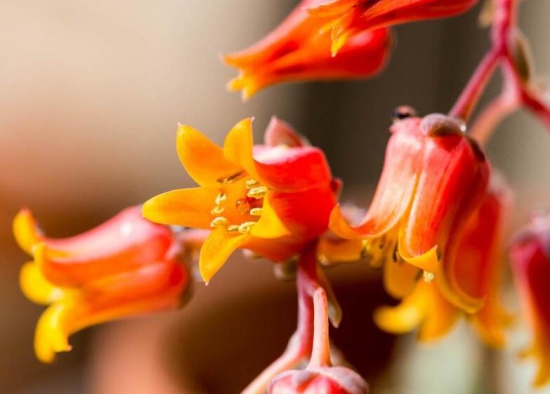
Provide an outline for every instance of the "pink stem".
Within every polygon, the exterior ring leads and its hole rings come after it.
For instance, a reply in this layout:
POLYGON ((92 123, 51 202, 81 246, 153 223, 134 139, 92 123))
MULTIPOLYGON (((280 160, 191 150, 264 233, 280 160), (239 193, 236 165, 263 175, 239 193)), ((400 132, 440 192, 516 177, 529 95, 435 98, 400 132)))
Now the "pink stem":
POLYGON ((276 375, 286 370, 296 368, 299 363, 310 358, 313 346, 314 320, 314 310, 313 295, 316 290, 320 288, 317 272, 316 250, 317 244, 315 242, 306 248, 300 258, 298 269, 297 281, 298 297, 298 324, 297 329, 291 339, 287 348, 281 357, 280 357, 259 375, 241 394, 264 394, 269 383, 276 375))
POLYGON ((516 110, 521 106, 516 87, 513 84, 507 83, 505 78, 505 87, 499 96, 498 96, 486 106, 469 129, 469 134, 482 146, 486 145, 497 126, 501 123, 503 119, 516 110))
POLYGON ((449 113, 452 116, 461 118, 466 121, 469 119, 496 67, 504 57, 509 55, 508 45, 511 31, 515 22, 514 15, 516 0, 499 0, 497 3, 492 30, 492 45, 490 50, 484 57, 454 106, 449 113))
POLYGON ((470 118, 472 112, 499 62, 500 54, 498 51, 492 50, 486 54, 476 70, 456 103, 448 115, 455 117, 460 118, 466 121, 470 118))
POLYGON ((482 145, 486 144, 497 126, 504 118, 518 108, 522 106, 528 109, 550 130, 550 108, 525 78, 520 75, 516 63, 514 46, 518 44, 516 38, 516 16, 518 4, 518 0, 497 0, 496 9, 491 33, 492 41, 491 49, 485 56, 455 105, 450 112, 450 115, 468 120, 486 86, 489 79, 498 64, 502 68, 505 88, 502 93, 485 108, 474 125, 470 130, 471 135, 482 145))
POLYGON ((314 297, 314 310, 315 314, 314 319, 314 333, 312 355, 309 363, 309 367, 327 367, 332 366, 330 350, 329 333, 328 305, 325 292, 322 288, 316 290, 314 297))

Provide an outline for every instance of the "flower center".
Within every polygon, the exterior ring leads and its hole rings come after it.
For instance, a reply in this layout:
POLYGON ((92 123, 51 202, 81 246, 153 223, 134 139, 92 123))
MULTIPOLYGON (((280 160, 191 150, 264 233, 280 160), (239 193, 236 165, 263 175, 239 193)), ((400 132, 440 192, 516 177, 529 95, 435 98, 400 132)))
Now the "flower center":
POLYGON ((242 172, 219 180, 217 181, 223 185, 215 199, 213 208, 210 213, 214 217, 210 225, 213 228, 223 227, 228 233, 241 234, 248 234, 261 216, 263 211, 263 200, 269 189, 258 181, 252 178, 248 177, 246 173, 242 172))

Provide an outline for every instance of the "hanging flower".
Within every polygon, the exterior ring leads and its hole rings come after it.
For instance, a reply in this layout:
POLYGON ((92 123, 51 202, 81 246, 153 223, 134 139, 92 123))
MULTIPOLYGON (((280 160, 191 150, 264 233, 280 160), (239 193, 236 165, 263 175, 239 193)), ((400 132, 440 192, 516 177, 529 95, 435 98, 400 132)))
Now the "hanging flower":
MULTIPOLYGON (((443 257, 443 269, 431 283, 424 280, 417 281, 412 275, 408 278, 407 291, 401 290, 403 295, 412 290, 398 306, 380 308, 374 316, 378 325, 387 331, 395 333, 403 333, 419 328, 418 336, 422 340, 431 340, 441 337, 453 328, 458 318, 465 314, 484 342, 494 347, 502 347, 504 343, 504 329, 510 324, 511 318, 504 310, 500 301, 500 276, 503 259, 501 254, 503 231, 511 201, 511 192, 502 180, 495 179, 481 205, 463 225, 455 226, 452 231, 453 236, 443 257), (459 303, 450 302, 459 299, 459 303)), ((398 261, 387 265, 405 265, 398 261)))
POLYGON ((510 255, 515 279, 524 307, 525 313, 534 335, 534 340, 529 349, 525 351, 525 355, 534 358, 538 364, 538 370, 534 382, 534 386, 541 386, 550 383, 550 285, 550 218, 545 212, 535 215, 530 225, 515 237, 510 248, 510 255))
POLYGON ((387 28, 359 32, 350 36, 346 44, 336 57, 330 55, 331 41, 330 35, 321 33, 321 28, 329 19, 311 17, 306 9, 322 3, 318 0, 303 0, 293 12, 270 34, 259 42, 240 52, 223 57, 226 63, 241 70, 239 76, 230 82, 228 86, 231 91, 242 91, 243 99, 247 99, 263 88, 278 83, 295 81, 356 79, 370 77, 380 72, 385 65, 389 56, 391 47, 391 35, 387 28))
POLYGON ((338 53, 353 35, 363 31, 405 23, 454 16, 465 12, 475 5, 478 0, 342 0, 327 0, 309 8, 310 14, 319 18, 325 25, 324 30, 330 30, 332 41, 332 54, 338 53))
POLYGON ((35 338, 35 350, 38 358, 44 362, 52 362, 57 352, 71 350, 67 337, 81 329, 107 321, 176 308, 180 305, 182 295, 187 287, 188 275, 186 268, 176 261, 177 248, 170 230, 142 219, 139 207, 133 207, 125 210, 99 227, 77 236, 63 239, 46 238, 37 227, 29 210, 22 210, 14 219, 14 231, 16 239, 22 249, 33 257, 33 261, 24 265, 21 271, 20 280, 22 291, 31 301, 49 306, 38 321, 35 338))
POLYGON ((223 265, 231 253, 238 248, 248 249, 275 262, 285 261, 302 251, 306 245, 327 230, 329 215, 335 204, 334 185, 323 151, 307 145, 288 125, 274 119, 266 131, 266 145, 253 146, 252 135, 252 119, 245 119, 237 124, 227 135, 223 148, 218 147, 197 130, 187 126, 180 126, 177 139, 178 154, 183 165, 191 177, 200 185, 196 188, 175 190, 157 196, 144 203, 143 210, 145 217, 154 222, 212 230, 201 249, 199 265, 202 278, 208 282, 223 265))
MULTIPOLYGON (((362 222, 353 227, 347 223, 338 207, 332 212, 330 228, 344 238, 365 240, 366 252, 387 262, 402 259, 411 265, 425 271, 430 276, 439 270, 439 258, 444 251, 455 221, 463 221, 478 207, 486 193, 490 169, 489 163, 480 149, 462 130, 462 126, 456 119, 434 113, 422 119, 414 116, 410 109, 404 108, 397 115, 397 120, 391 129, 392 135, 388 144, 383 172, 372 202, 362 222)), ((407 266, 404 278, 408 283, 410 277, 417 274, 407 266)), ((406 287, 405 283, 394 283, 389 286, 398 289, 406 287)), ((400 282, 400 275, 391 275, 388 279, 400 282)))

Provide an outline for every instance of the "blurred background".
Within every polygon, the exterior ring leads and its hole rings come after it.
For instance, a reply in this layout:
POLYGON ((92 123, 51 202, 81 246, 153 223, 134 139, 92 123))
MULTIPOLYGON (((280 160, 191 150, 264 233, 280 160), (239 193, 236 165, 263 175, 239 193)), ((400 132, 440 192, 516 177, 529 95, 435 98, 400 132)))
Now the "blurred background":
MULTIPOLYGON (((244 48, 266 34, 297 4, 297 0, 116 0, 0 0, 0 242, 0 393, 21 394, 112 393, 236 393, 282 351, 294 327, 296 310, 293 284, 276 282, 267 263, 253 264, 234 257, 207 289, 197 284, 193 302, 181 312, 127 322, 111 323, 73 336, 74 352, 62 354, 54 365, 43 366, 34 358, 32 342, 35 323, 43 309, 24 299, 18 287, 18 270, 27 257, 16 248, 11 232, 11 220, 21 207, 30 207, 50 236, 65 236, 81 232, 107 219, 126 206, 139 203, 160 192, 192 185, 178 161, 175 149, 176 122, 192 125, 220 143, 231 126, 244 117, 255 115, 255 134, 260 137, 272 114, 289 122, 326 152, 335 175, 345 180, 344 199, 365 205, 380 173, 393 108, 404 103, 415 107, 420 114, 448 111, 488 45, 487 32, 477 27, 478 8, 456 19, 399 26, 393 57, 385 73, 370 81, 285 85, 270 88, 243 105, 238 95, 225 92, 224 85, 236 73, 219 62, 220 54, 244 48)), ((527 341, 520 336, 509 354, 484 351, 464 326, 436 347, 417 348, 411 335, 397 340, 376 330, 370 319, 375 306, 387 302, 376 275, 360 264, 330 271, 346 315, 342 326, 335 334, 335 340, 379 394, 402 393, 528 393, 532 366, 515 363, 514 353, 527 341)), ((528 114, 515 115, 505 122, 488 149, 496 167, 502 169, 518 193, 516 220, 524 218, 528 210, 549 202, 550 141, 544 129, 528 114)), ((534 0, 524 3, 520 22, 531 40, 540 73, 550 70, 550 52, 548 48, 550 1, 534 0)))

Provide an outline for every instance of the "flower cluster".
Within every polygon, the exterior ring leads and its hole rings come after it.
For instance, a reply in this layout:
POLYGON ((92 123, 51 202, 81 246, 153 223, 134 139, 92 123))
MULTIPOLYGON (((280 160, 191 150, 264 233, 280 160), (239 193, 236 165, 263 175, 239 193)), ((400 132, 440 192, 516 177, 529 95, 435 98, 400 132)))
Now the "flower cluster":
MULTIPOLYGON (((29 211, 23 209, 14 220, 14 234, 21 248, 33 258, 21 270, 21 286, 28 299, 49 306, 38 322, 35 344, 37 358, 50 363, 57 352, 69 350, 68 337, 79 329, 110 320, 179 307, 190 277, 182 257, 197 254, 201 280, 208 283, 238 248, 283 266, 298 285, 298 325, 286 351, 245 389, 242 394, 286 394, 301 393, 368 394, 368 385, 357 372, 331 361, 328 320, 337 328, 342 313, 322 266, 365 260, 383 271, 384 288, 399 303, 377 309, 373 319, 382 330, 398 334, 416 331, 421 342, 437 339, 448 333, 462 317, 468 320, 484 343, 496 348, 504 346, 511 319, 500 300, 505 235, 512 204, 512 191, 493 169, 483 147, 504 115, 523 105, 550 126, 550 109, 528 82, 527 63, 516 22, 517 2, 513 0, 494 0, 495 14, 492 23, 492 47, 449 114, 430 114, 421 118, 411 107, 399 107, 395 112, 383 170, 372 201, 358 211, 337 202, 342 183, 333 177, 325 154, 283 122, 274 118, 266 130, 263 145, 253 145, 252 118, 241 120, 229 132, 221 148, 196 129, 181 124, 177 132, 177 152, 182 165, 197 187, 169 191, 147 200, 142 207, 130 207, 94 230, 68 239, 48 239, 38 229, 29 211), (469 117, 497 64, 504 68, 504 93, 471 125, 469 117)), ((273 32, 249 48, 224 58, 225 62, 239 69, 241 74, 228 85, 231 90, 241 90, 245 100, 263 88, 280 82, 295 81, 363 78, 377 75, 388 61, 392 42, 390 27, 401 23, 454 16, 470 10, 476 0, 304 0, 273 32)), ((519 289, 534 338, 532 346, 524 353, 539 362, 535 385, 550 383, 550 218, 540 214, 512 240, 510 251, 515 282, 519 289)))

